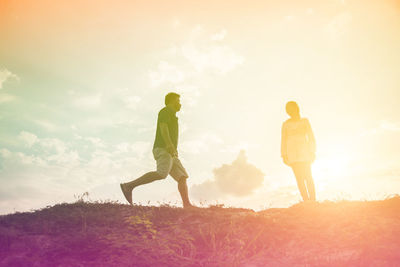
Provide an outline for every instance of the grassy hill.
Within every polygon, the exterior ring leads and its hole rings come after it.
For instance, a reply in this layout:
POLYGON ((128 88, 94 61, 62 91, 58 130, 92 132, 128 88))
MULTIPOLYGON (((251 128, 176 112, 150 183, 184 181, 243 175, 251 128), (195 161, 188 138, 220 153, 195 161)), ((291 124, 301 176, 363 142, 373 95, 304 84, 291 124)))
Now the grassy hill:
POLYGON ((89 203, 81 201, 71 204, 61 204, 28 213, 19 213, 0 216, 0 266, 400 266, 400 196, 380 201, 349 201, 314 203, 301 203, 285 209, 269 209, 259 212, 244 209, 226 208, 214 206, 193 211, 167 206, 156 207, 142 206, 131 206, 114 203, 89 203))

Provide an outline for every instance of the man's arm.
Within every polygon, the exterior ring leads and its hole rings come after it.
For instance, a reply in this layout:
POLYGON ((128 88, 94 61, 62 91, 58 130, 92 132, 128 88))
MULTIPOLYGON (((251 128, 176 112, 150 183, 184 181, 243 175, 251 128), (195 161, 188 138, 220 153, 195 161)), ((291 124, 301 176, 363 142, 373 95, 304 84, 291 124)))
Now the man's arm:
POLYGON ((177 151, 172 142, 170 137, 167 123, 160 123, 161 134, 164 141, 165 142, 167 151, 173 156, 177 156, 177 151))

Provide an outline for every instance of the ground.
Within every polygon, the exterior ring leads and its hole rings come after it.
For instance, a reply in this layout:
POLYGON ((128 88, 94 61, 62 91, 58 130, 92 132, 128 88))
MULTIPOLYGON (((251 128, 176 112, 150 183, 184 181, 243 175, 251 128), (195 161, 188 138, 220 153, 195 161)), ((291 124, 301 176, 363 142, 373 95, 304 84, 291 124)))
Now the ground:
POLYGON ((400 266, 400 197, 396 196, 382 201, 345 201, 314 203, 300 203, 285 209, 269 209, 258 212, 246 209, 227 208, 220 206, 213 206, 196 210, 185 210, 181 208, 168 206, 132 206, 109 202, 99 203, 79 201, 71 204, 60 204, 32 212, 0 216, 0 266, 400 266))

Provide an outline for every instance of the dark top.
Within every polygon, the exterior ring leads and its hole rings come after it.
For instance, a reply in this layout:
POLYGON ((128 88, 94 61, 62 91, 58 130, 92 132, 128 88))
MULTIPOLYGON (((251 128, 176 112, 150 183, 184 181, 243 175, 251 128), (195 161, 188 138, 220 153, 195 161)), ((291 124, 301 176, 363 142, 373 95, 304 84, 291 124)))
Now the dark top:
POLYGON ((165 148, 166 144, 162 136, 160 124, 162 123, 166 123, 168 127, 170 138, 172 142, 176 149, 177 149, 178 139, 178 119, 176 116, 176 112, 171 109, 167 107, 163 107, 158 114, 157 125, 156 135, 153 148, 165 148))

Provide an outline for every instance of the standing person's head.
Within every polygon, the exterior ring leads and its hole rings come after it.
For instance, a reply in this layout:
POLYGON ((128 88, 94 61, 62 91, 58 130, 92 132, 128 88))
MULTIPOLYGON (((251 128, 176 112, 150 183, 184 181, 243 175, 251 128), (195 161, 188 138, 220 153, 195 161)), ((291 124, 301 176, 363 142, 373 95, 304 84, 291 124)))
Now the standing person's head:
POLYGON ((180 95, 176 93, 170 92, 165 97, 165 105, 168 106, 177 112, 178 110, 179 112, 181 108, 180 99, 180 95))
POLYGON ((300 118, 300 110, 298 104, 294 101, 288 101, 286 105, 286 111, 288 115, 292 118, 300 118))

